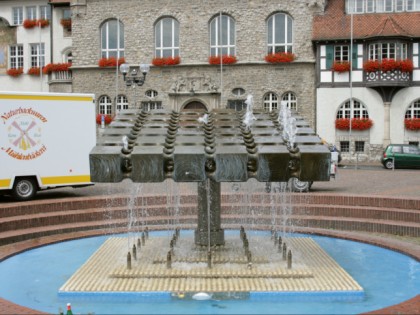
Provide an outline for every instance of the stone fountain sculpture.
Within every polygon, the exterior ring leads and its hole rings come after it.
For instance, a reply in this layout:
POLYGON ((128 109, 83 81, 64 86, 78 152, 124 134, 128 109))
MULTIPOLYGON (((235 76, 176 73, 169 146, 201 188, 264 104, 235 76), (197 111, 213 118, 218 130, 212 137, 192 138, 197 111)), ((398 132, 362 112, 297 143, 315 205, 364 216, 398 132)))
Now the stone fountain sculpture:
POLYGON ((195 244, 204 246, 224 245, 224 232, 221 226, 221 182, 247 182, 251 177, 261 182, 286 182, 293 176, 302 181, 328 181, 330 177, 330 153, 327 147, 322 144, 320 139, 303 119, 295 116, 297 129, 292 143, 287 137, 283 120, 279 118, 279 113, 260 110, 252 111, 252 128, 246 121, 250 111, 237 111, 226 109, 217 109, 210 112, 198 111, 182 112, 159 110, 151 112, 128 110, 122 111, 105 131, 90 155, 91 178, 92 182, 119 182, 128 177, 134 182, 162 182, 169 179, 179 182, 198 182, 198 203, 197 207, 198 223, 195 232, 195 244))

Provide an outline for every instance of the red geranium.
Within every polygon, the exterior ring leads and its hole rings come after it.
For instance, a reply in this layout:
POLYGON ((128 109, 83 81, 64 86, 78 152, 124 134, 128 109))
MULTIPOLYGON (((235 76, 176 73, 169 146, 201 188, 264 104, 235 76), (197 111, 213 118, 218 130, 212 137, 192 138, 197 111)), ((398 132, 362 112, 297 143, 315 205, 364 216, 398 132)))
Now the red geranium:
POLYGON ((107 58, 101 58, 98 63, 99 67, 113 67, 118 66, 124 63, 125 63, 125 59, 126 58, 122 57, 117 60, 118 59, 114 57, 111 57, 107 58))
POLYGON ((223 55, 221 59, 220 56, 210 56, 209 59, 209 64, 214 65, 220 65, 221 60, 223 64, 233 64, 237 62, 237 60, 236 56, 230 55, 223 55))
POLYGON ((41 72, 40 68, 38 67, 31 67, 28 71, 27 73, 30 75, 39 76, 41 72))
POLYGON ((30 29, 36 26, 36 20, 26 19, 25 19, 23 23, 23 27, 26 29, 30 29))
POLYGON ((384 58, 381 63, 380 65, 380 69, 385 72, 390 71, 398 70, 399 68, 399 64, 395 59, 389 58, 390 59, 384 58))
POLYGON ((406 59, 405 60, 401 60, 399 63, 399 67, 402 73, 403 72, 412 72, 414 67, 413 64, 412 60, 406 59))
MULTIPOLYGON (((352 130, 366 130, 371 128, 373 124, 372 120, 368 118, 352 118, 351 121, 351 126, 352 130)), ((336 129, 343 130, 349 130, 350 128, 350 120, 347 118, 339 118, 341 119, 336 119, 335 124, 336 129)))
POLYGON ((7 70, 7 74, 10 76, 15 77, 21 76, 19 75, 23 74, 23 68, 11 68, 7 70))
POLYGON ((380 65, 379 61, 375 60, 367 60, 363 65, 363 69, 367 72, 375 72, 379 70, 380 69, 380 65))
POLYGON ((101 126, 102 116, 104 116, 104 120, 105 124, 106 125, 110 124, 112 122, 113 118, 111 115, 102 114, 98 114, 96 117, 96 122, 99 126, 100 124, 101 126))
POLYGON ((55 63, 49 63, 51 64, 47 64, 44 68, 43 66, 43 72, 44 74, 48 74, 52 72, 68 71, 71 66, 71 63, 59 63, 53 64, 55 63))
POLYGON ((265 61, 271 63, 286 63, 291 62, 295 60, 295 56, 293 53, 285 52, 279 52, 277 53, 269 54, 265 56, 265 61))
POLYGON ((171 57, 157 58, 157 57, 152 60, 152 64, 156 66, 164 66, 175 65, 179 64, 181 60, 179 56, 175 56, 177 57, 171 57))
POLYGON ((405 128, 409 130, 414 130, 412 131, 420 130, 420 118, 412 118, 410 119, 406 119, 404 120, 405 128))
POLYGON ((341 73, 350 71, 350 63, 346 61, 342 61, 344 62, 334 62, 333 66, 332 67, 333 71, 341 73))
POLYGON ((40 19, 36 21, 36 25, 41 27, 42 28, 49 26, 49 20, 45 19, 40 19))
POLYGON ((71 30, 72 26, 72 20, 69 18, 65 19, 61 19, 60 21, 60 24, 65 28, 69 30, 71 30))

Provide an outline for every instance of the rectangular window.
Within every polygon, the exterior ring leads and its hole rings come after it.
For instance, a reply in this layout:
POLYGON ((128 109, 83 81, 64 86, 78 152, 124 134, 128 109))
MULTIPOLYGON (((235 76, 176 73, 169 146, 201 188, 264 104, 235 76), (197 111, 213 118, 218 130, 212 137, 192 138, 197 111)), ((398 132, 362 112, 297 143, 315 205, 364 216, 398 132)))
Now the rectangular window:
POLYGON ((355 141, 355 152, 364 152, 365 144, 365 142, 363 141, 355 141))
POLYGON ((369 13, 373 13, 375 10, 375 0, 366 0, 366 12, 369 13))
POLYGON ((404 44, 400 44, 400 60, 403 60, 408 58, 407 49, 407 44, 403 43, 404 44))
POLYGON ((247 106, 245 102, 245 100, 228 100, 227 104, 227 108, 229 109, 233 109, 237 111, 239 111, 243 110, 247 108, 247 106))
POLYGON ((162 102, 160 101, 143 101, 141 104, 141 108, 145 111, 149 111, 158 109, 162 109, 162 102))
POLYGON ((45 64, 45 47, 43 43, 41 44, 32 44, 30 45, 31 53, 31 67, 43 67, 45 64))
POLYGON ((37 18, 36 6, 29 6, 27 7, 26 8, 26 19, 31 20, 36 20, 37 18))
POLYGON ((395 0, 395 11, 398 12, 402 12, 404 9, 404 0, 395 0))
POLYGON ((44 5, 45 6, 40 6, 40 19, 51 20, 51 13, 50 6, 44 5))
POLYGON ((340 46, 335 46, 334 49, 334 60, 342 62, 343 61, 349 61, 349 46, 347 45, 342 45, 340 46))
POLYGON ((350 145, 349 141, 340 141, 340 151, 346 153, 350 152, 350 145))
POLYGON ((379 45, 377 44, 370 44, 369 46, 368 59, 373 60, 378 60, 379 54, 379 45))
POLYGON ((376 12, 384 12, 384 0, 377 0, 376 7, 376 12))
POLYGON ((393 0, 383 0, 385 1, 384 6, 384 11, 387 12, 393 12, 393 0))
POLYGON ((13 46, 10 46, 10 68, 16 69, 25 67, 24 66, 23 47, 23 45, 17 45, 13 46))
POLYGON ((391 58, 394 59, 396 58, 396 43, 382 43, 381 48, 381 58, 384 59, 386 58, 391 59, 391 58))
POLYGON ((15 7, 12 9, 13 15, 13 25, 21 25, 23 22, 23 7, 15 7))
POLYGON ((71 9, 64 9, 63 12, 63 19, 71 19, 71 9))

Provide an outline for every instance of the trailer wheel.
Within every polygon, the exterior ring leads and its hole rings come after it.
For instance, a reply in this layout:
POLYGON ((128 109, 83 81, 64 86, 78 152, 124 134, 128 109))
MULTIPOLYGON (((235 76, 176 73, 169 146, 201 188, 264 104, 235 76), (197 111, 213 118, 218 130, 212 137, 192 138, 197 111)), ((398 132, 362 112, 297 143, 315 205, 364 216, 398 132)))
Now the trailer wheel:
POLYGON ((13 198, 19 201, 23 201, 32 199, 35 195, 37 191, 37 186, 35 181, 31 178, 17 178, 15 181, 12 191, 12 194, 13 198))

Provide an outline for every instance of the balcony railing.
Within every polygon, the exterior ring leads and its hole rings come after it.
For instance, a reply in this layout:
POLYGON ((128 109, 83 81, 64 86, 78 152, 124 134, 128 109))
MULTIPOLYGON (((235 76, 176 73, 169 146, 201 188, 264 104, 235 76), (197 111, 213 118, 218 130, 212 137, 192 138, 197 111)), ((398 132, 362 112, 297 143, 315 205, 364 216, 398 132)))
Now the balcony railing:
POLYGON ((72 80, 72 71, 68 70, 69 71, 58 71, 52 72, 49 76, 49 81, 56 82, 71 82, 72 80))
POLYGON ((365 81, 367 86, 409 86, 412 80, 412 76, 410 72, 403 72, 400 70, 385 71, 377 70, 379 71, 365 72, 365 81))

